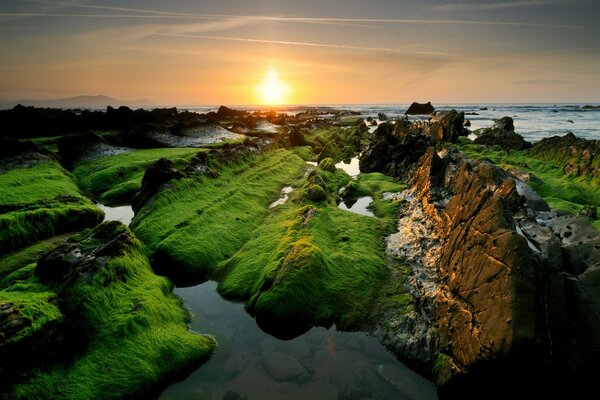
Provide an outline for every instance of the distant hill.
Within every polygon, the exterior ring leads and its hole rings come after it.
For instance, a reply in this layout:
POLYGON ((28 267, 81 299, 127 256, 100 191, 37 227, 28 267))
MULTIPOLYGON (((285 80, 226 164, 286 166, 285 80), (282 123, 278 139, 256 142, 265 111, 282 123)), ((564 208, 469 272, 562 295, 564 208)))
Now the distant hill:
POLYGON ((110 97, 102 95, 91 96, 87 95, 57 99, 35 100, 0 100, 0 108, 11 108, 18 104, 28 106, 58 108, 79 108, 104 109, 109 105, 115 107, 122 106, 126 106, 134 108, 151 107, 155 106, 152 102, 143 99, 139 100, 120 100, 110 97))

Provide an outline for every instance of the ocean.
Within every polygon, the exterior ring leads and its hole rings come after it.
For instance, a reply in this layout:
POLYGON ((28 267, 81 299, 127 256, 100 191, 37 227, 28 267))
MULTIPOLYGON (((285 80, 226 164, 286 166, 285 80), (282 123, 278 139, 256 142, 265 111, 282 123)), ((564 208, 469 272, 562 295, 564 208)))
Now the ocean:
MULTIPOLYGON (((453 109, 465 112, 465 119, 471 122, 469 129, 473 131, 477 129, 492 126, 493 120, 506 116, 513 118, 516 132, 522 135, 527 141, 536 142, 544 138, 571 132, 578 137, 589 139, 600 139, 600 109, 587 109, 583 107, 587 104, 443 104, 435 106, 438 111, 453 109)), ((361 117, 365 118, 369 116, 376 117, 379 112, 385 113, 391 118, 401 117, 409 104, 381 105, 362 105, 297 106, 287 106, 275 107, 279 111, 293 114, 304 111, 308 108, 345 110, 359 112, 361 117)), ((216 111, 219 106, 180 106, 179 109, 200 112, 216 111)), ((232 108, 251 111, 256 110, 257 106, 232 106, 232 108)), ((411 116, 410 119, 419 119, 426 118, 425 116, 411 116)))

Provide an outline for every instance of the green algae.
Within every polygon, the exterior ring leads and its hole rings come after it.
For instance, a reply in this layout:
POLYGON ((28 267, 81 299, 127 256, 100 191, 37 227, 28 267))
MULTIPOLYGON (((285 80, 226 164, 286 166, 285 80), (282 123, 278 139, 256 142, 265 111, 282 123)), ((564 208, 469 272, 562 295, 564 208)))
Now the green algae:
MULTIPOLYGON (((283 324, 328 326, 335 323, 338 328, 345 330, 364 329, 372 323, 380 306, 382 290, 389 277, 382 236, 394 230, 399 203, 382 199, 383 192, 403 190, 403 186, 392 178, 379 174, 370 174, 355 181, 342 171, 330 172, 321 169, 308 177, 293 194, 292 201, 278 208, 257 228, 252 237, 232 258, 221 264, 216 275, 219 282, 219 291, 227 298, 246 302, 250 312, 255 314, 259 320, 271 320, 283 324), (336 192, 345 184, 357 184, 357 193, 376 197, 380 203, 375 209, 376 218, 351 213, 338 208, 336 192), (328 197, 315 202, 310 193, 310 188, 316 186, 315 181, 320 181, 320 187, 327 188, 328 197)), ((396 294, 403 295, 402 289, 396 294)))
POLYGON ((251 237, 253 231, 269 213, 267 206, 279 197, 281 187, 301 177, 306 168, 305 162, 288 151, 281 149, 261 155, 251 155, 247 159, 233 162, 223 167, 217 179, 205 176, 184 178, 170 183, 173 187, 158 194, 152 203, 145 206, 134 220, 132 226, 136 234, 147 246, 155 261, 154 265, 163 273, 177 280, 176 273, 205 279, 218 263, 230 257, 251 237), (160 270, 161 265, 169 268, 173 273, 160 270))
POLYGON ((80 162, 74 169, 73 173, 77 178, 82 190, 102 203, 109 204, 124 203, 129 202, 135 193, 140 190, 142 178, 147 167, 161 158, 167 158, 178 165, 190 160, 197 153, 205 150, 194 148, 165 148, 163 149, 137 149, 124 153, 102 157, 91 161, 80 162))
POLYGON ((105 214, 89 200, 83 197, 77 185, 70 174, 66 171, 56 162, 50 161, 36 164, 29 167, 15 168, 0 174, 0 185, 3 189, 0 193, 0 254, 5 254, 24 245, 62 233, 95 225, 101 221, 105 214))
POLYGON ((4 256, 0 257, 0 288, 3 287, 3 279, 10 276, 14 272, 30 264, 37 262, 40 256, 55 247, 59 244, 67 239, 69 235, 60 235, 38 242, 26 247, 13 252, 4 256))
MULTIPOLYGON (((32 265, 26 267, 21 279, 0 291, 0 300, 11 302, 31 323, 13 338, 17 340, 47 326, 50 322, 64 320, 65 324, 79 326, 81 337, 88 340, 85 351, 68 362, 53 365, 51 369, 38 371, 28 375, 26 380, 13 387, 10 397, 20 399, 40 398, 59 399, 124 398, 137 397, 148 394, 183 371, 188 370, 208 358, 214 350, 216 344, 212 338, 192 333, 187 328, 190 318, 189 313, 183 309, 180 299, 172 295, 172 284, 166 279, 153 274, 142 244, 134 238, 133 243, 123 254, 113 258, 89 283, 82 280, 64 284, 43 284, 33 273, 32 265)), ((102 226, 81 236, 78 240, 84 241, 98 231, 102 226)), ((127 227, 120 225, 115 234, 131 234, 127 227)))

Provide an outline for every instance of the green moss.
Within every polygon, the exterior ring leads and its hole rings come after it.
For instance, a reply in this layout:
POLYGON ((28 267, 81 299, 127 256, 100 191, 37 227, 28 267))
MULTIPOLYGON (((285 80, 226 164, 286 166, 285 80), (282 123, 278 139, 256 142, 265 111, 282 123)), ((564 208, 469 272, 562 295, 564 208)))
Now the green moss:
POLYGON ((365 129, 364 124, 357 122, 355 125, 342 127, 332 125, 311 130, 304 135, 306 142, 311 148, 313 153, 317 155, 318 160, 322 160, 326 158, 331 158, 338 160, 349 158, 358 153, 366 143, 369 129, 365 129))
POLYGON ((103 157, 91 161, 78 164, 72 172, 77 178, 82 189, 93 197, 97 197, 100 202, 108 204, 129 202, 133 196, 141 187, 141 182, 145 169, 162 157, 167 158, 178 164, 187 161, 199 152, 205 150, 194 148, 166 148, 162 149, 141 149, 115 155, 103 157))
POLYGON ((0 254, 5 254, 10 251, 30 243, 47 238, 54 235, 95 225, 101 221, 104 216, 102 211, 81 195, 78 187, 69 174, 57 162, 43 162, 28 168, 17 168, 0 174, 0 209, 4 210, 0 215, 0 254))
POLYGON ((217 264, 233 255, 251 236, 254 229, 260 225, 269 212, 267 206, 279 197, 280 189, 302 176, 306 168, 305 162, 290 152, 280 149, 258 156, 251 156, 223 167, 217 179, 206 177, 181 179, 173 183, 173 189, 161 192, 153 202, 142 209, 139 217, 135 219, 132 226, 136 234, 146 244, 157 262, 157 269, 162 264, 169 267, 171 272, 161 271, 172 277, 174 272, 197 277, 208 275, 217 264))
POLYGON ((2 288, 2 279, 13 272, 29 264, 37 262, 40 256, 53 248, 68 238, 67 234, 47 239, 24 248, 7 255, 0 257, 0 288, 2 288))
POLYGON ((315 162, 317 161, 317 157, 312 151, 311 147, 309 146, 302 146, 300 147, 295 147, 291 149, 290 150, 301 158, 306 161, 311 161, 315 162))
MULTIPOLYGON (((61 304, 66 305, 69 311, 67 318, 74 319, 84 328, 89 340, 86 352, 65 365, 58 364, 48 372, 38 372, 23 383, 15 386, 10 398, 27 399, 35 398, 64 399, 118 398, 136 397, 154 388, 157 383, 172 378, 172 374, 204 360, 211 355, 216 345, 211 338, 191 333, 187 328, 190 314, 182 308, 181 300, 171 294, 172 286, 167 279, 153 275, 141 243, 134 239, 134 244, 121 256, 111 259, 106 267, 95 275, 91 283, 76 281, 69 286, 58 284, 56 292, 61 304)), ((32 276, 20 292, 15 284, 0 294, 4 296, 11 296, 23 314, 33 321, 32 329, 52 318, 61 318, 61 314, 48 300, 54 291, 54 287, 41 284, 32 276), (32 294, 34 284, 49 291, 32 294)), ((126 233, 128 229, 122 225, 121 230, 126 233)))
POLYGON ((228 298, 247 301, 250 310, 260 316, 284 320, 294 319, 296 323, 309 323, 327 326, 334 322, 342 329, 359 329, 369 322, 382 283, 388 274, 383 257, 383 243, 379 223, 376 219, 344 211, 328 203, 319 206, 296 206, 291 203, 272 215, 255 232, 252 239, 236 254, 219 269, 220 277, 219 291, 228 298))
POLYGON ((383 303, 388 304, 391 300, 382 297, 395 296, 393 307, 412 308, 412 297, 400 286, 388 291, 389 272, 384 257, 382 235, 394 231, 399 203, 382 199, 383 192, 403 190, 404 186, 393 179, 380 174, 363 175, 352 181, 344 171, 331 172, 319 171, 308 176, 293 200, 276 211, 256 230, 251 239, 232 258, 221 265, 218 271, 219 290, 225 297, 247 302, 249 309, 263 320, 288 321, 298 324, 315 324, 327 326, 334 323, 341 329, 363 329, 381 308, 383 303), (377 199, 376 214, 381 218, 371 218, 339 209, 333 194, 346 183, 362 195, 370 195, 377 199), (314 187, 326 188, 328 199, 315 205, 310 197, 302 195, 302 190, 314 187))
POLYGON ((328 172, 335 172, 336 168, 335 161, 331 158, 325 158, 320 161, 318 165, 318 168, 328 172))

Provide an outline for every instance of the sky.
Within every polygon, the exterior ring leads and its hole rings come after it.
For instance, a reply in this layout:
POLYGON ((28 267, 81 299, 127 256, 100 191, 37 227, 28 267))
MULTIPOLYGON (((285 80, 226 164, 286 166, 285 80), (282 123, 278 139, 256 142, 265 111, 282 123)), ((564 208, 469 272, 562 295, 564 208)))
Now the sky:
POLYGON ((600 1, 596 0, 301 0, 262 0, 244 1, 222 0, 133 0, 111 1, 89 0, 0 0, 0 99, 50 99, 82 95, 106 95, 123 100, 146 99, 158 105, 258 104, 273 101, 295 104, 385 104, 419 102, 452 103, 600 102, 600 1), (266 86, 278 92, 264 93, 266 86))

